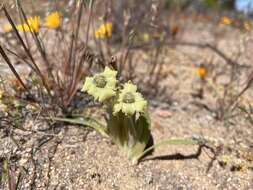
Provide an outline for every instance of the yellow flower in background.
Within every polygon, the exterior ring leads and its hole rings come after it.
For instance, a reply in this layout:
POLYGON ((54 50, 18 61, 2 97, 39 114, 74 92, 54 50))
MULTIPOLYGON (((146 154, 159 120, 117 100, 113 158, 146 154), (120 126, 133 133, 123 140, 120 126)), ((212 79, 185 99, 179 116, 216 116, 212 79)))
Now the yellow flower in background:
POLYGON ((60 27, 61 23, 61 14, 60 16, 59 12, 54 12, 50 14, 46 17, 45 22, 45 27, 52 29, 56 29, 60 27))
POLYGON ((150 35, 148 33, 144 33, 142 37, 144 42, 148 43, 150 40, 150 35))
POLYGON ((31 32, 38 33, 40 28, 40 17, 36 16, 35 17, 31 17, 27 19, 27 23, 23 24, 17 25, 16 29, 17 27, 17 31, 18 30, 22 32, 31 32))
POLYGON ((245 21, 243 24, 243 26, 246 32, 247 30, 247 32, 251 31, 251 29, 252 27, 250 22, 249 21, 245 21))
POLYGON ((207 71, 205 67, 203 66, 201 66, 195 69, 197 70, 195 72, 198 77, 203 80, 204 80, 207 74, 207 71))
POLYGON ((101 39, 110 38, 112 35, 112 30, 113 28, 112 23, 108 22, 103 24, 95 31, 95 36, 97 39, 101 39))
POLYGON ((220 24, 223 25, 231 25, 232 24, 232 20, 230 18, 226 17, 222 17, 220 21, 220 24))
POLYGON ((4 33, 8 33, 12 31, 12 26, 9 24, 5 24, 3 27, 3 29, 4 33))

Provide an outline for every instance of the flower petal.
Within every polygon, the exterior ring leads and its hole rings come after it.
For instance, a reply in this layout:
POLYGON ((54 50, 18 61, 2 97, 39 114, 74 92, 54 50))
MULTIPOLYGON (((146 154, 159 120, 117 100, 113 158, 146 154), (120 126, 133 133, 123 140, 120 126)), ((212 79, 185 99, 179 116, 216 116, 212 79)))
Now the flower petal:
POLYGON ((109 88, 105 89, 107 88, 103 89, 103 90, 99 96, 99 102, 102 102, 107 99, 111 98, 111 97, 116 95, 115 91, 109 88))
POLYGON ((122 112, 126 114, 127 115, 133 115, 135 113, 135 109, 133 104, 129 104, 123 103, 122 106, 122 112))
POLYGON ((113 70, 112 70, 108 67, 106 65, 104 72, 102 74, 106 77, 116 77, 117 73, 117 71, 113 70))
POLYGON ((81 90, 82 91, 84 92, 88 90, 89 89, 93 82, 93 78, 89 77, 86 77, 85 82, 81 90))
POLYGON ((136 105, 134 105, 137 112, 144 112, 145 109, 147 105, 147 103, 144 99, 143 101, 135 102, 134 104, 136 105))
POLYGON ((124 93, 128 92, 132 92, 133 93, 137 91, 137 86, 132 84, 133 83, 128 82, 124 84, 124 87, 122 91, 124 93))
POLYGON ((143 112, 145 109, 147 105, 147 101, 144 99, 140 93, 135 93, 135 105, 136 111, 141 112, 143 112))
POLYGON ((119 112, 122 108, 122 103, 121 102, 119 103, 114 105, 113 109, 113 113, 114 115, 119 112))
POLYGON ((112 77, 108 78, 106 78, 107 80, 106 87, 109 88, 107 87, 114 88, 115 88, 117 81, 115 77, 114 78, 112 77))

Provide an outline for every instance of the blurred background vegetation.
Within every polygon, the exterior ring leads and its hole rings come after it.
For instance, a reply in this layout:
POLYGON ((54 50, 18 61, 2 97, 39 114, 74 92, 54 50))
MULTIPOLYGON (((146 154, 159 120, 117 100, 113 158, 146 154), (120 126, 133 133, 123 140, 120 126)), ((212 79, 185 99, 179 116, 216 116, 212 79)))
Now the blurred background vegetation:
POLYGON ((243 14, 244 16, 251 17, 253 16, 253 8, 252 10, 253 1, 251 0, 193 0, 195 1, 189 0, 165 0, 165 8, 172 10, 187 11, 191 11, 203 13, 222 13, 226 12, 235 13, 241 15, 243 14))
POLYGON ((212 9, 213 10, 231 10, 235 9, 235 0, 193 0, 195 1, 187 0, 166 0, 166 7, 168 8, 172 8, 177 7, 181 9, 193 9, 201 11, 204 11, 212 9))

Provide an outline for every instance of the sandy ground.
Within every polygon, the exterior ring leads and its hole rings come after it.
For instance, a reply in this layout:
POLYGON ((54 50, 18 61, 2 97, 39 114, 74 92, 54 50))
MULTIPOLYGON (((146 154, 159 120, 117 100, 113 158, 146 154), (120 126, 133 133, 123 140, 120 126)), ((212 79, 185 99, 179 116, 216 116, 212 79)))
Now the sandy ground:
POLYGON ((246 125, 239 125, 226 128, 220 123, 209 117, 207 113, 200 111, 194 114, 189 114, 189 111, 168 111, 168 118, 160 117, 161 110, 155 109, 152 117, 154 122, 152 132, 155 142, 158 142, 166 138, 172 138, 191 137, 192 135, 201 134, 210 139, 216 139, 211 143, 215 148, 215 144, 223 145, 223 149, 211 163, 214 156, 210 150, 204 148, 199 155, 197 154, 198 146, 165 146, 158 149, 151 155, 145 158, 137 165, 132 165, 119 151, 116 145, 114 145, 107 139, 101 138, 96 132, 87 130, 80 127, 60 125, 50 132, 41 132, 45 129, 45 125, 31 121, 27 123, 26 127, 35 132, 25 132, 15 131, 20 135, 15 136, 17 142, 23 142, 21 150, 7 137, 1 139, 1 144, 5 146, 1 148, 1 155, 16 155, 11 158, 11 167, 17 176, 20 171, 22 175, 20 187, 22 189, 125 189, 133 190, 135 189, 205 189, 252 189, 253 185, 252 158, 243 157, 244 153, 253 153, 252 144, 252 130, 246 125), (222 157, 225 155, 233 156, 225 166, 221 165, 222 157), (234 169, 238 164, 233 160, 241 160, 239 169, 234 169), (245 146, 249 147, 246 149, 242 149, 239 143, 245 146), (241 162, 248 167, 244 167, 241 162), (24 172, 22 167, 26 168, 24 172))

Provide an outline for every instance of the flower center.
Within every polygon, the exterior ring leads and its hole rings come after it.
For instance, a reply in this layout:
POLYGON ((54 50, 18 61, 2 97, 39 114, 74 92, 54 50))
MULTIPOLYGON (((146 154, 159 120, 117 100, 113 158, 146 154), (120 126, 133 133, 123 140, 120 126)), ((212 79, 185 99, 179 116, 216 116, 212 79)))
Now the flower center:
POLYGON ((104 88, 105 87, 107 82, 106 83, 106 79, 105 76, 101 75, 98 75, 94 77, 94 82, 96 86, 96 87, 100 88, 104 88))
POLYGON ((124 96, 123 98, 123 102, 126 103, 134 103, 135 102, 135 98, 133 94, 131 92, 127 92, 124 96))

